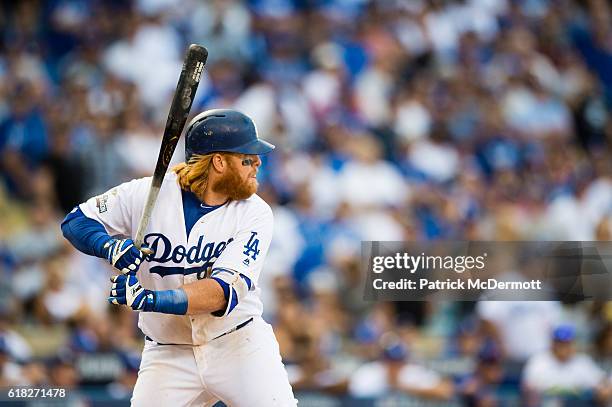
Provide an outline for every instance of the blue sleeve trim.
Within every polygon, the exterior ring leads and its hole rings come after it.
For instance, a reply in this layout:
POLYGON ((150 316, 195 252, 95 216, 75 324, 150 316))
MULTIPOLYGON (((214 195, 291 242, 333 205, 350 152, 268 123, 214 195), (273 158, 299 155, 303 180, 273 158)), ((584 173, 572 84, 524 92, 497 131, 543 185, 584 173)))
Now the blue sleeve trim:
POLYGON ((229 290, 230 288, 228 283, 221 279, 217 277, 210 277, 214 280, 218 282, 221 286, 224 292, 224 296, 227 301, 229 298, 229 290))
MULTIPOLYGON (((230 296, 230 288, 229 284, 220 278, 216 277, 211 277, 211 278, 219 283, 223 290, 225 300, 228 301, 230 296)), ((224 316, 225 314, 226 309, 221 309, 211 313, 213 316, 220 317, 224 316)))
POLYGON ((228 314, 235 308, 238 303, 238 297, 236 292, 234 288, 232 287, 226 282, 220 278, 216 277, 210 277, 214 280, 218 282, 221 286, 224 292, 224 296, 226 301, 228 302, 228 306, 224 309, 215 311, 211 313, 213 316, 222 317, 228 314))
POLYGON ((238 302, 238 297, 237 293, 233 287, 232 290, 232 294, 231 298, 232 298, 227 310, 226 309, 226 314, 228 314, 237 306, 238 302))
POLYGON ((235 272, 234 272, 230 270, 221 268, 217 268, 212 271, 211 276, 217 276, 221 274, 229 274, 227 275, 233 276, 235 272))
POLYGON ((249 291, 250 289, 251 291, 252 285, 251 279, 242 274, 240 274, 240 275, 246 283, 248 287, 249 291))
MULTIPOLYGON (((223 268, 215 268, 212 273, 212 276, 217 276, 220 274, 227 273, 225 274, 233 275, 237 273, 236 271, 231 270, 223 268)), ((238 273, 246 283, 250 291, 252 288, 252 284, 251 279, 244 275, 240 273, 238 273)))
POLYGON ((239 299, 236 291, 228 282, 224 281, 221 275, 226 274, 230 276, 237 274, 244 280, 247 285, 248 289, 251 290, 252 284, 251 280, 247 277, 242 274, 232 270, 223 268, 217 268, 212 271, 211 278, 219 283, 223 289, 225 299, 228 303, 228 304, 225 310, 219 310, 212 313, 212 315, 220 317, 224 316, 228 314, 237 306, 239 299))
POLYGON ((105 250, 103 248, 104 244, 111 239, 103 225, 99 222, 93 219, 86 217, 78 206, 74 210, 69 213, 63 221, 61 225, 61 229, 64 236, 75 248, 84 253, 102 258, 106 258, 105 250))
POLYGON ((152 311, 166 314, 183 315, 187 314, 188 302, 187 295, 183 289, 176 289, 172 290, 155 291, 155 302, 152 311))

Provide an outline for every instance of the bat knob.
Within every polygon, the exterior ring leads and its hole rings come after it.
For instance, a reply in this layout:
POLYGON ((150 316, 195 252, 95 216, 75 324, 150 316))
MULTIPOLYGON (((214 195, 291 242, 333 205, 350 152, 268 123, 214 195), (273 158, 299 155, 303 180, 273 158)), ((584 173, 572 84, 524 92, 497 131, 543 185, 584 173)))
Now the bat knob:
POLYGON ((143 254, 147 255, 151 255, 155 252, 151 249, 146 247, 145 248, 141 248, 140 250, 143 254))

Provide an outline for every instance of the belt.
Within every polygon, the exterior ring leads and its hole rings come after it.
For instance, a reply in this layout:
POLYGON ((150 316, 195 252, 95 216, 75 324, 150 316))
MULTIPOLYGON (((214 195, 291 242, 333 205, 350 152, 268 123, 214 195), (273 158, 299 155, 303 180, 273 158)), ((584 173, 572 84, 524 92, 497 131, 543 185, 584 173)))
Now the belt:
MULTIPOLYGON (((226 332, 212 339, 213 340, 217 339, 226 335, 234 332, 242 328, 247 325, 254 320, 252 316, 251 318, 233 328, 226 332)), ((161 343, 154 340, 147 336, 144 337, 148 341, 156 343, 158 345, 179 345, 186 346, 184 345, 191 346, 188 344, 177 344, 161 343)))
POLYGON ((154 340, 147 336, 145 336, 145 340, 152 342, 158 345, 171 345, 188 346, 194 346, 191 344, 183 344, 165 343, 161 343, 154 340))
POLYGON ((236 331, 242 328, 247 325, 254 320, 252 316, 251 318, 244 322, 240 324, 228 331, 212 339, 214 340, 219 338, 236 331))

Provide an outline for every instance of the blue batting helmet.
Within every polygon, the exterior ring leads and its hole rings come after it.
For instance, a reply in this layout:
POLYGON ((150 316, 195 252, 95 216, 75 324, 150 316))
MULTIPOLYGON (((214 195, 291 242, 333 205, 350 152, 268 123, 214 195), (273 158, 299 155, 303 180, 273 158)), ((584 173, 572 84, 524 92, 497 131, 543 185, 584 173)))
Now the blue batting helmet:
POLYGON ((187 128, 185 140, 185 154, 187 162, 195 154, 205 155, 214 152, 230 152, 246 154, 266 154, 276 147, 270 143, 258 138, 256 127, 251 119, 242 113, 231 109, 213 109, 201 113, 192 119, 187 128))

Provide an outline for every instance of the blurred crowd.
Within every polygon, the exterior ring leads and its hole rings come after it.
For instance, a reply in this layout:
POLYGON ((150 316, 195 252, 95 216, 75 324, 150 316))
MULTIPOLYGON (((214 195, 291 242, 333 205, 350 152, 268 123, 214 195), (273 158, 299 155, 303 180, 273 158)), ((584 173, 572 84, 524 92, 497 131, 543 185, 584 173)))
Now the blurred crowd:
MULTIPOLYGON (((102 261, 78 253, 60 236, 60 220, 77 204, 126 180, 152 174, 170 102, 188 43, 206 45, 210 58, 191 113, 215 107, 233 107, 253 117, 261 136, 277 145, 260 170, 261 195, 275 212, 275 234, 261 281, 266 319, 273 324, 294 389, 338 396, 377 397, 395 393, 474 406, 503 405, 520 397, 525 405, 540 405, 545 397, 564 396, 589 404, 612 402, 612 305, 608 303, 507 302, 365 303, 359 258, 362 240, 612 240, 612 6, 606 0, 132 0, 24 0, 0 2, 0 325, 0 384, 54 385, 72 389, 95 389, 124 400, 135 380, 143 339, 132 311, 106 305, 111 269, 102 261)), ((183 147, 179 144, 173 162, 183 161, 183 147)))

